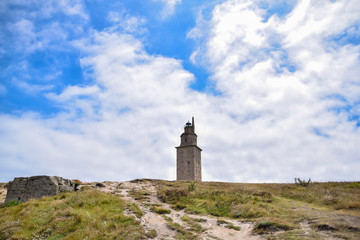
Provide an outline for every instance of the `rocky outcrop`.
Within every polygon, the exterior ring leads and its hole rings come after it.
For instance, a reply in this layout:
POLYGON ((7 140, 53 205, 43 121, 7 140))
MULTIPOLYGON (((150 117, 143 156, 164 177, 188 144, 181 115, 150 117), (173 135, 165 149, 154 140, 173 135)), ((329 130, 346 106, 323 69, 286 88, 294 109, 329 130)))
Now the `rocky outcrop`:
POLYGON ((66 191, 75 191, 75 183, 68 179, 65 179, 61 177, 55 176, 33 176, 31 177, 22 177, 14 178, 14 180, 10 182, 5 186, 7 189, 7 193, 6 197, 5 202, 6 203, 12 200, 24 202, 32 198, 40 198, 44 196, 53 196, 66 191))

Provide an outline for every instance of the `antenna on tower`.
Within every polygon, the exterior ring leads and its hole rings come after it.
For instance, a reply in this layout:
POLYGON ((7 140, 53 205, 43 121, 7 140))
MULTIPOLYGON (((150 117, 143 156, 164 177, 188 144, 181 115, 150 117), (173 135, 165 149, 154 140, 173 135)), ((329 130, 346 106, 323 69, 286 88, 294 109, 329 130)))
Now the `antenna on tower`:
POLYGON ((192 123, 193 131, 195 134, 195 126, 194 117, 192 117, 192 123))

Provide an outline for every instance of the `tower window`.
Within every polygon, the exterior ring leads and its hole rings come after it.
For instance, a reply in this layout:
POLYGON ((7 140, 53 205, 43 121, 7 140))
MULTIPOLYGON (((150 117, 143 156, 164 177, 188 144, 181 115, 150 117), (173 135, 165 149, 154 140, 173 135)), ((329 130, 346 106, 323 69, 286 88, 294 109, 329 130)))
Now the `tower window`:
POLYGON ((185 142, 187 142, 187 139, 185 137, 185 142))

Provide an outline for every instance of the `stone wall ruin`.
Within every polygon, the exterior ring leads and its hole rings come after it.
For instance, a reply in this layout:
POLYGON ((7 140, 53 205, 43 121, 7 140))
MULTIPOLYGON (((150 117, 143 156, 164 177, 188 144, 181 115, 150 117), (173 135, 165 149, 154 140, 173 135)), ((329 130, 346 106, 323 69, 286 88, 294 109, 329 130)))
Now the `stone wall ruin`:
POLYGON ((13 200, 23 202, 27 201, 32 198, 38 199, 44 196, 53 196, 66 191, 75 191, 75 183, 68 179, 56 176, 33 176, 31 177, 19 177, 10 182, 6 185, 7 191, 5 202, 6 203, 13 200))

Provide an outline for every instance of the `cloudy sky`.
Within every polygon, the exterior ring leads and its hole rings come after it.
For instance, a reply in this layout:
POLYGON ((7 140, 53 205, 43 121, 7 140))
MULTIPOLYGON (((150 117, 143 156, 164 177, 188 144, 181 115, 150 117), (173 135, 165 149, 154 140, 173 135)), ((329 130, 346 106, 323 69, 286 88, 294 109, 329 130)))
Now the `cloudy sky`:
POLYGON ((185 122, 195 116, 198 143, 202 150, 203 181, 259 182, 292 182, 294 177, 307 178, 317 181, 359 180, 360 160, 360 0, 282 0, 207 0, 201 1, 179 0, 0 0, 0 181, 4 182, 20 176, 55 175, 73 179, 100 181, 107 180, 119 181, 139 178, 176 179, 176 151, 185 122))

